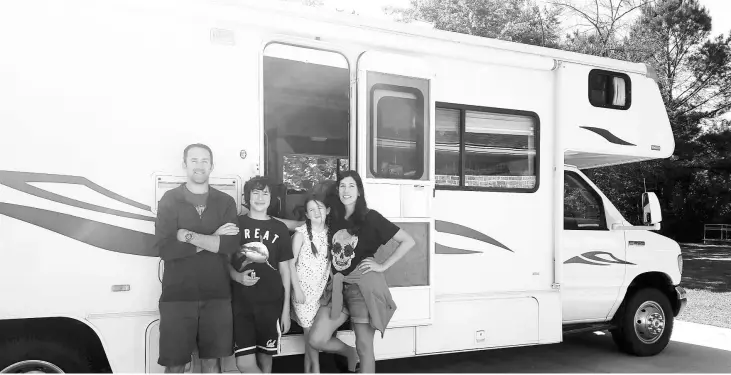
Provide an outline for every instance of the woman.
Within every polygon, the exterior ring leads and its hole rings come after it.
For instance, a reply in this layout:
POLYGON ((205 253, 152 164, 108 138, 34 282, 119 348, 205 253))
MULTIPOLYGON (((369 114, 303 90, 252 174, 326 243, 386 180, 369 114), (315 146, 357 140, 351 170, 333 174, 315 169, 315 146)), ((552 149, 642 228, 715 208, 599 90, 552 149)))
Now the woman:
POLYGON ((414 246, 415 242, 411 236, 377 212, 367 207, 362 180, 356 171, 342 172, 337 184, 337 197, 328 201, 331 206, 333 240, 332 241, 332 277, 321 300, 322 306, 317 313, 310 331, 309 344, 315 349, 339 354, 347 357, 349 370, 355 371, 359 357, 362 373, 375 373, 375 361, 373 345, 376 327, 383 332, 395 309, 383 273, 400 259, 414 246), (356 350, 342 342, 333 335, 337 328, 345 322, 349 314, 356 338, 356 350), (392 239, 399 243, 395 251, 384 263, 378 263, 374 258, 375 254, 380 246, 385 244, 392 239), (342 301, 342 309, 338 310, 339 301, 342 301), (339 282, 342 287, 340 292, 339 282))

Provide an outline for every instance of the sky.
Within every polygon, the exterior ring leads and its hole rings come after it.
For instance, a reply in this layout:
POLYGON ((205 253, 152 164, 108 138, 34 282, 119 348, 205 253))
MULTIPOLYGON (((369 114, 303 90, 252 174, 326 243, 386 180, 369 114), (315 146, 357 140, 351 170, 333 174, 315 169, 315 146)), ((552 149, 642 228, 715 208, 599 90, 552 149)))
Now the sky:
MULTIPOLYGON (((350 12, 354 10, 358 14, 365 17, 387 19, 391 18, 382 12, 383 6, 405 7, 409 6, 410 0, 324 0, 324 7, 327 8, 350 12)), ((712 35, 722 34, 728 35, 731 30, 731 0, 699 0, 700 4, 707 8, 712 18, 712 35)), ((566 19, 564 27, 568 29, 572 28, 578 22, 574 19, 566 19)), ((549 0, 537 0, 538 3, 544 3, 549 0)), ((576 0, 577 5, 586 0, 576 0)))

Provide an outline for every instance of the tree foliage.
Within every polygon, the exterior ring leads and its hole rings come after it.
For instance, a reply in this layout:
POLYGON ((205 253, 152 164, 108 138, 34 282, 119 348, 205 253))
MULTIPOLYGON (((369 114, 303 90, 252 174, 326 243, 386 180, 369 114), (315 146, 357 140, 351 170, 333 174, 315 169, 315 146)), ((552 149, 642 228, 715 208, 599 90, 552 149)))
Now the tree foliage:
POLYGON ((731 38, 722 36, 711 37, 711 18, 707 10, 694 0, 554 0, 542 8, 531 0, 412 0, 410 9, 386 9, 403 23, 417 20, 429 22, 438 29, 529 44, 545 46, 648 64, 657 72, 659 87, 666 106, 676 143, 673 158, 589 170, 585 171, 630 222, 639 223, 639 196, 645 189, 657 192, 664 210, 663 233, 680 240, 696 240, 702 237, 703 223, 731 223, 731 129, 729 122, 721 117, 731 109, 731 38), (561 39, 561 15, 581 19, 579 26, 561 39))
POLYGON ((731 221, 731 208, 728 197, 729 173, 731 165, 731 150, 728 144, 731 139, 728 122, 719 117, 731 109, 731 40, 722 36, 711 37, 711 16, 696 0, 661 0, 641 5, 641 14, 629 26, 629 33, 621 39, 615 35, 610 56, 631 61, 647 63, 657 71, 659 86, 671 124, 676 144, 674 155, 671 159, 604 168, 588 173, 627 217, 632 217, 637 208, 637 197, 645 188, 638 181, 648 182, 648 190, 657 192, 661 199, 665 215, 663 233, 682 240, 696 240, 700 238, 704 223, 731 221))
POLYGON ((541 8, 532 0, 411 0, 411 7, 407 9, 401 9, 387 8, 386 11, 402 22, 410 22, 416 20, 431 23, 438 29, 467 34, 528 44, 550 47, 558 47, 560 38, 560 9, 556 7, 545 6, 541 8))

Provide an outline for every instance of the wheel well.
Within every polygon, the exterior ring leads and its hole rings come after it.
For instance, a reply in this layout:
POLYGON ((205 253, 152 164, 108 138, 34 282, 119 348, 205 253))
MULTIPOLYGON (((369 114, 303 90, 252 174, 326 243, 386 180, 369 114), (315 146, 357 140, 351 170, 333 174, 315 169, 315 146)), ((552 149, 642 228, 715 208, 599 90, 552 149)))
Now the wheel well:
MULTIPOLYGON (((623 301, 620 306, 619 310, 623 309, 627 300, 637 291, 644 288, 653 288, 658 290, 667 296, 672 307, 674 316, 677 316, 679 312, 680 306, 675 289, 669 276, 660 272, 648 272, 636 276, 634 280, 629 285, 623 301)), ((615 317, 619 315, 621 314, 615 314, 615 317)))
POLYGON ((29 337, 37 339, 58 341, 79 347, 87 354, 95 372, 112 373, 110 365, 100 340, 96 333, 87 325, 75 319, 62 317, 18 319, 0 320, 0 341, 4 341, 29 337))

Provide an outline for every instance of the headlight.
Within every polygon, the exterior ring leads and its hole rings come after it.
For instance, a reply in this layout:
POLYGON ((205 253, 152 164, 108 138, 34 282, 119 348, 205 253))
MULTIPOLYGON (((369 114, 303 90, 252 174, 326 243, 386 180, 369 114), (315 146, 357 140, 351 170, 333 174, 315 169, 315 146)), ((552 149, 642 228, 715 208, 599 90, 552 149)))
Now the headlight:
POLYGON ((683 270, 683 261, 682 254, 679 254, 677 258, 678 268, 681 276, 682 276, 683 270))

